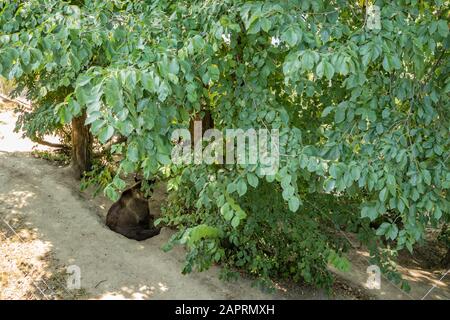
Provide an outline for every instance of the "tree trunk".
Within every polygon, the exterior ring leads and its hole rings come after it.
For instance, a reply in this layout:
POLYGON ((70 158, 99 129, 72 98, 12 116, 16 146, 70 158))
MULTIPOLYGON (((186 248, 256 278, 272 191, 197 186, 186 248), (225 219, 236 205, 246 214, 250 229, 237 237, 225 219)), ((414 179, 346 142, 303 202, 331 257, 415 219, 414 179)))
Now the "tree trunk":
POLYGON ((72 165, 74 177, 77 179, 80 179, 85 171, 89 171, 91 168, 92 162, 92 137, 89 131, 89 126, 85 126, 84 123, 86 118, 86 114, 84 112, 82 115, 72 120, 72 165))
POLYGON ((189 129, 191 136, 191 144, 194 145, 197 139, 200 139, 208 129, 210 129, 214 128, 214 122, 211 114, 209 110, 204 110, 204 114, 203 119, 200 115, 200 112, 198 113, 190 120, 189 129), (201 127, 201 132, 197 132, 197 135, 195 132, 195 121, 201 121, 202 126, 201 127), (201 133, 201 136, 197 136, 200 135, 201 133))

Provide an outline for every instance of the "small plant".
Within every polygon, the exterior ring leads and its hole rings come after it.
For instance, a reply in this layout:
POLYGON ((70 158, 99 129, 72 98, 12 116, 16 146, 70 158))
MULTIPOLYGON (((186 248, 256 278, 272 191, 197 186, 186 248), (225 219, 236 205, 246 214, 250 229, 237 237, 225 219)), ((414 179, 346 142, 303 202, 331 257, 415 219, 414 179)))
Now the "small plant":
POLYGON ((44 151, 38 150, 33 150, 31 153, 33 156, 39 158, 65 166, 69 164, 70 164, 70 155, 63 151, 52 151, 42 150, 44 151))
POLYGON ((90 187, 94 187, 93 195, 96 196, 106 188, 112 181, 115 174, 114 170, 110 167, 100 163, 93 164, 92 170, 85 173, 81 181, 80 188, 82 192, 90 187))

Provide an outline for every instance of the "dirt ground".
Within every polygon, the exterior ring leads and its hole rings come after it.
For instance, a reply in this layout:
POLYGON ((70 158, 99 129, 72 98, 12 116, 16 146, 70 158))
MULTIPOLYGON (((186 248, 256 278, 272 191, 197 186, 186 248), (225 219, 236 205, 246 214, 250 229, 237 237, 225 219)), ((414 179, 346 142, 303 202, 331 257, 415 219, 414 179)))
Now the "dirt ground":
MULTIPOLYGON (((179 247, 165 254, 160 248, 174 231, 164 228, 159 236, 140 242, 128 239, 109 230, 103 222, 111 202, 101 195, 93 199, 88 193, 79 191, 79 183, 71 178, 68 169, 34 157, 30 152, 35 144, 13 132, 15 116, 11 110, 0 110, 0 299, 231 299, 420 299, 432 288, 426 299, 450 299, 450 275, 438 282, 446 270, 413 264, 400 269, 411 281, 412 291, 407 295, 383 278, 380 291, 365 289, 367 263, 364 251, 354 251, 349 255, 353 265, 351 273, 338 275, 333 296, 327 296, 324 292, 305 286, 281 283, 277 291, 268 293, 252 286, 252 280, 244 278, 236 282, 224 282, 218 279, 219 267, 214 267, 206 272, 181 275, 185 249, 179 247), (66 268, 75 265, 81 270, 81 290, 69 290, 66 285, 69 276, 66 272, 66 268)), ((157 211, 163 195, 158 193, 152 203, 153 210, 157 211)))

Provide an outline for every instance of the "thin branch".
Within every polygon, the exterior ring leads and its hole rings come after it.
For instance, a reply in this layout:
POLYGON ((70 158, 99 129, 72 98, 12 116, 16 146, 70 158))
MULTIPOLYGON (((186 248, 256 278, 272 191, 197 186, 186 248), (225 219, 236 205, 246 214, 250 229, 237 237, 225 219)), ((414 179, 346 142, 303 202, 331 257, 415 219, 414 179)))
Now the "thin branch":
POLYGON ((54 148, 62 149, 66 150, 70 150, 70 147, 66 145, 62 144, 55 143, 49 142, 39 138, 35 137, 31 139, 34 142, 43 145, 54 148))
POLYGON ((19 104, 26 107, 30 107, 31 105, 29 103, 21 101, 17 99, 13 99, 6 96, 0 93, 0 98, 7 101, 8 102, 19 104))
POLYGON ((127 141, 127 138, 123 136, 120 136, 115 142, 112 138, 107 144, 106 143, 100 152, 94 154, 95 159, 96 158, 101 157, 107 154, 111 149, 113 145, 127 141))
POLYGON ((435 61, 435 62, 426 76, 426 80, 424 82, 422 86, 422 88, 427 84, 430 79, 431 81, 431 79, 439 65, 447 50, 445 49, 447 48, 443 48, 440 53, 438 57, 435 61))

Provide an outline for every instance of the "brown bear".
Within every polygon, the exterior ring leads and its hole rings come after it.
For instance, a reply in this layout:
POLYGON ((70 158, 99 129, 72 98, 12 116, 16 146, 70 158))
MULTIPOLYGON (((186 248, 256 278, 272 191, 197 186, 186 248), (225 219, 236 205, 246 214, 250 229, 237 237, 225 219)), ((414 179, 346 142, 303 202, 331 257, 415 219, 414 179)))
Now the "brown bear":
POLYGON ((153 218, 150 214, 148 200, 141 188, 142 185, 140 181, 123 192, 119 200, 112 205, 108 212, 106 219, 106 225, 112 230, 123 235, 128 238, 140 241, 150 238, 159 234, 161 229, 151 225, 153 222, 153 218))

